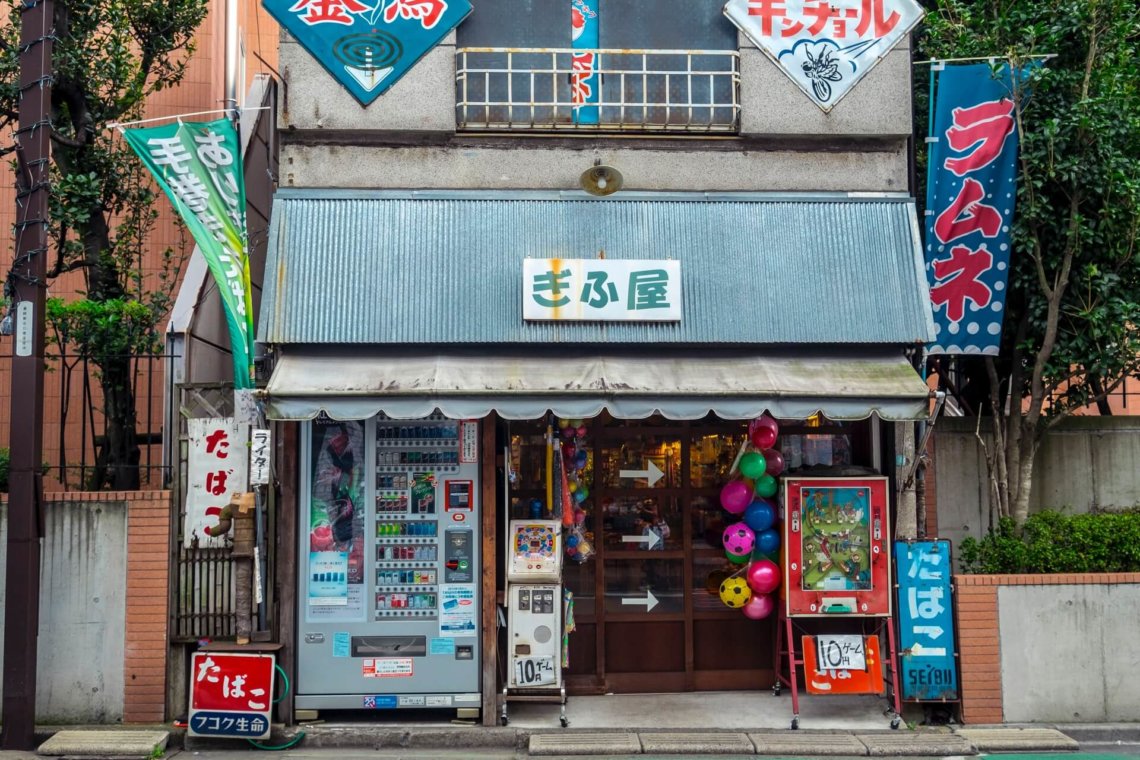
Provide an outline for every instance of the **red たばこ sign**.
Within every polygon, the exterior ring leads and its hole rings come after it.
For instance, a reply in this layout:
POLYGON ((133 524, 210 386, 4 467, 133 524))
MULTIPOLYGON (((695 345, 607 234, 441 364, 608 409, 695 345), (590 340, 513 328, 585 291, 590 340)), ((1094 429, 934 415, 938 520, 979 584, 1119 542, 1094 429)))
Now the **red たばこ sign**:
POLYGON ((269 736, 275 663, 273 655, 217 652, 195 652, 192 658, 191 688, 188 731, 191 736, 251 738, 265 738, 269 736))

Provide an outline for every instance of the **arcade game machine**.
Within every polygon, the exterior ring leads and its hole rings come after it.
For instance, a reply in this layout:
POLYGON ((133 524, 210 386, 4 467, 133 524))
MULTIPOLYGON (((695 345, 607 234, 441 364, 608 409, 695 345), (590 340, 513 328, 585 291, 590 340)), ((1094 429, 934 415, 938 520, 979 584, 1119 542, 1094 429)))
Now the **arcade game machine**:
POLYGON ((408 421, 381 419, 338 421, 322 416, 305 425, 299 550, 297 708, 314 710, 341 709, 386 710, 429 708, 455 709, 460 718, 478 717, 481 704, 479 546, 479 422, 436 418, 408 421))
POLYGON ((895 662, 896 645, 891 606, 892 591, 890 583, 888 484, 886 477, 837 478, 788 477, 784 482, 785 545, 784 596, 777 633, 776 695, 784 684, 791 689, 793 713, 791 729, 799 728, 799 709, 797 668, 802 666, 805 689, 812 694, 884 694, 884 666, 890 670, 893 705, 891 728, 899 728, 901 707, 895 662), (888 649, 885 659, 881 652, 881 637, 885 634, 888 649), (824 618, 841 621, 836 625, 823 624, 824 618))

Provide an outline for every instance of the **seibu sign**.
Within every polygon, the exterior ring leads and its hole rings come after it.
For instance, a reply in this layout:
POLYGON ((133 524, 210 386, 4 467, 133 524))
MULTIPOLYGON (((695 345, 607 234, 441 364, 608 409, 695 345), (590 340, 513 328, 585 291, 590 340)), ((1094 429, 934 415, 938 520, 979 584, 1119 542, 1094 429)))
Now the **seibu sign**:
POLYGON ((674 260, 528 259, 523 262, 523 318, 529 321, 634 321, 677 322, 681 320, 682 296, 680 262, 674 260))

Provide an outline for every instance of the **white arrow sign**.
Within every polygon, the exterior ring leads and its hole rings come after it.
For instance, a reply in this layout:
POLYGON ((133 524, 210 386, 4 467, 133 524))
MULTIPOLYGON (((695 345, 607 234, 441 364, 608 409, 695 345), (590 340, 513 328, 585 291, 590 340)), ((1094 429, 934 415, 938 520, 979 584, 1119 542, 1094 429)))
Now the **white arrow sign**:
POLYGON ((930 626, 915 626, 913 629, 914 633, 928 636, 932 639, 938 639, 943 634, 944 630, 939 625, 934 625, 930 626))
POLYGON ((658 603, 658 601, 651 592, 648 589, 646 598, 622 598, 622 605, 645 605, 647 612, 652 610, 658 603))
POLYGON ((916 644, 911 650, 911 655, 918 657, 946 657, 946 648, 940 647, 922 647, 916 644))
POLYGON ((633 542, 648 543, 647 548, 651 550, 661 544, 661 536, 651 528, 649 528, 646 535, 622 535, 622 542, 633 542))
POLYGON ((619 473, 620 478, 627 479, 625 478, 646 479, 650 488, 663 477, 664 473, 651 461, 648 461, 646 470, 621 470, 619 473))

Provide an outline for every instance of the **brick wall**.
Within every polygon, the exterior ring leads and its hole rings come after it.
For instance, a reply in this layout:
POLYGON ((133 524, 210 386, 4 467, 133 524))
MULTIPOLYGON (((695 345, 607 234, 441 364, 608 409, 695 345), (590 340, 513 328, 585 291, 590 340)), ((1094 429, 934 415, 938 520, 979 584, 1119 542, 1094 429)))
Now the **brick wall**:
POLYGON ((124 723, 165 721, 166 667, 168 632, 171 491, 134 493, 129 495, 128 517, 126 647, 124 669, 124 723))
MULTIPOLYGON (((1076 573, 1070 574, 982 575, 955 575, 955 602, 958 625, 959 660, 962 700, 962 721, 968 724, 1000 723, 1004 721, 1000 643, 1002 635, 998 615, 998 590, 1004 586, 1096 584, 1140 584, 1140 573, 1076 573)), ((1012 638, 1017 632, 1006 632, 1012 638)))

